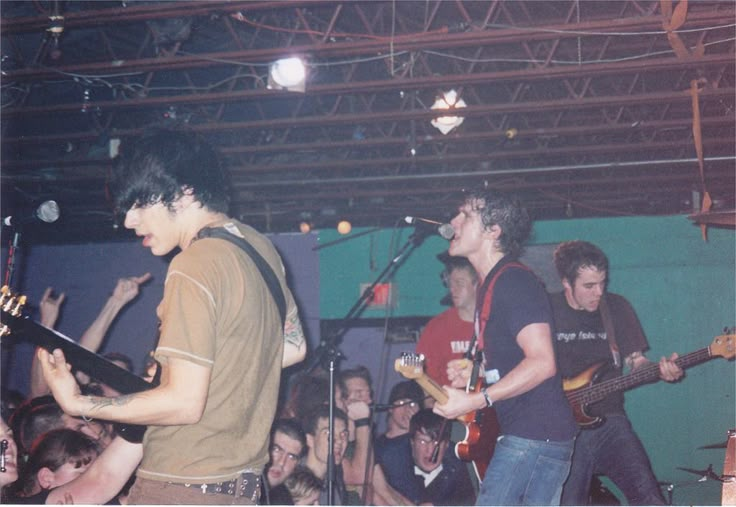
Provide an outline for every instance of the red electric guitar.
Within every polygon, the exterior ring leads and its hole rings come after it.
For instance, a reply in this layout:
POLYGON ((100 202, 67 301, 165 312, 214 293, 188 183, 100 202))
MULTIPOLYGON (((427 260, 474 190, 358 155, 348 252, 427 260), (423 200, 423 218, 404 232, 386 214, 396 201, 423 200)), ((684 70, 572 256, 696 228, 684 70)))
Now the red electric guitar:
MULTIPOLYGON (((455 451, 458 458, 472 463, 479 481, 482 481, 493 453, 500 430, 494 409, 490 407, 465 414, 457 419, 466 426, 466 435, 464 440, 456 444, 455 451)), ((406 378, 416 382, 434 399, 441 404, 447 402, 448 396, 444 389, 424 373, 424 358, 423 354, 403 353, 395 362, 395 370, 406 378)), ((481 386, 476 385, 474 391, 481 386)))

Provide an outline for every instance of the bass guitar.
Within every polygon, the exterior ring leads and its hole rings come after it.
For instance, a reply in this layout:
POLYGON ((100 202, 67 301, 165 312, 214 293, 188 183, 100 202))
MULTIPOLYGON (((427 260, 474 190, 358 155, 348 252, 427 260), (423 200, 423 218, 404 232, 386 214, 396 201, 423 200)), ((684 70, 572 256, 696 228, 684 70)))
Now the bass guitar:
POLYGON ((96 354, 82 347, 68 337, 60 333, 35 322, 26 316, 21 315, 26 301, 26 296, 13 294, 7 286, 3 286, 0 290, 0 337, 12 336, 14 339, 27 341, 37 346, 42 347, 50 352, 57 348, 62 350, 68 363, 92 377, 108 385, 122 394, 129 394, 150 389, 155 386, 103 357, 96 354))
MULTIPOLYGON (((573 378, 563 379, 563 388, 567 397, 579 426, 584 429, 591 429, 597 427, 604 421, 603 417, 592 416, 587 413, 588 405, 600 401, 610 394, 630 389, 646 383, 656 382, 659 378, 659 366, 657 362, 640 368, 628 374, 606 380, 600 380, 610 365, 609 361, 594 364, 573 378)), ((678 357, 675 362, 680 368, 684 369, 707 361, 715 357, 723 357, 731 360, 736 354, 736 347, 733 334, 717 336, 709 346, 678 357)))
MULTIPOLYGON (((492 406, 466 414, 457 419, 465 425, 466 433, 464 440, 455 445, 455 455, 461 460, 471 462, 478 480, 482 481, 493 453, 500 430, 495 411, 492 406)), ((436 401, 441 404, 447 402, 448 396, 444 389, 424 372, 424 354, 404 353, 395 360, 394 366, 396 371, 406 378, 416 382, 436 401)))

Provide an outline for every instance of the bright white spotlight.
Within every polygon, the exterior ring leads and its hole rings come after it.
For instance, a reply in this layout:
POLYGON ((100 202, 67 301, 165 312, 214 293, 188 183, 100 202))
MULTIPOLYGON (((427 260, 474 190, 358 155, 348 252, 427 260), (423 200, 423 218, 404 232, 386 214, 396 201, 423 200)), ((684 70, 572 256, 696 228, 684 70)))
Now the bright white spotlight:
POLYGON ((270 65, 267 89, 286 89, 292 91, 304 92, 306 81, 306 67, 301 58, 295 57, 292 57, 278 60, 270 65))
MULTIPOLYGON (((453 110, 468 107, 462 98, 458 98, 457 92, 453 89, 444 93, 442 97, 437 97, 436 101, 431 107, 432 110, 438 109, 447 110, 453 110)), ((446 134, 464 122, 464 117, 460 116, 442 116, 431 120, 431 124, 441 132, 446 134)))

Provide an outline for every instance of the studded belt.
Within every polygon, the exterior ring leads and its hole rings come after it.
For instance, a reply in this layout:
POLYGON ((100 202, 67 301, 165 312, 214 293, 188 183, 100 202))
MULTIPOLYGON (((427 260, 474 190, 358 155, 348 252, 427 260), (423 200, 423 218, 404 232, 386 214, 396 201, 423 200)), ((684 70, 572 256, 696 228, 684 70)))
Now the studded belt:
POLYGON ((237 478, 232 480, 214 483, 199 484, 181 483, 171 483, 169 484, 200 490, 202 494, 219 494, 240 497, 248 497, 255 501, 259 498, 260 494, 261 480, 260 475, 250 472, 243 472, 237 478))

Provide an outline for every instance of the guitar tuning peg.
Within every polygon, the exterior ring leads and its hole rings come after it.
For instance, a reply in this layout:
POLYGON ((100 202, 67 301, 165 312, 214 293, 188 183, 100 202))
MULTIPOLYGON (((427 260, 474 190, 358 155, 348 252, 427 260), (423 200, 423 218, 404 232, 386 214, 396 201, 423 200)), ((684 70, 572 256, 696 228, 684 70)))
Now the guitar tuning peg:
POLYGON ((19 316, 23 307, 25 306, 27 300, 27 296, 23 295, 21 295, 18 299, 17 303, 14 306, 11 310, 10 313, 15 316, 19 316))
POLYGON ((8 286, 4 284, 0 290, 0 306, 4 305, 6 298, 10 295, 10 291, 8 286))

